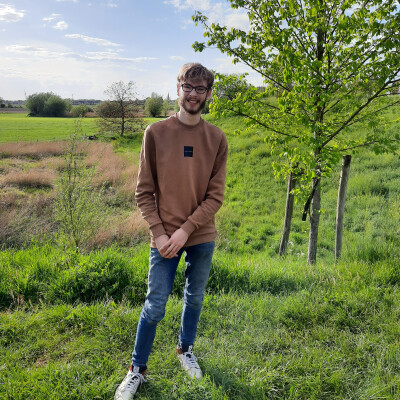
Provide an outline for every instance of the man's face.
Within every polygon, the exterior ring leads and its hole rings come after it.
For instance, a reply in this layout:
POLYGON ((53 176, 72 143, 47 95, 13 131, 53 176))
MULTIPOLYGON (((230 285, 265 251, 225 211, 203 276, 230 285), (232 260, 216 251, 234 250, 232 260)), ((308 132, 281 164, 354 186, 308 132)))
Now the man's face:
POLYGON ((188 84, 193 87, 207 87, 207 82, 203 79, 190 79, 177 85, 178 101, 179 106, 185 110, 189 114, 195 115, 201 112, 205 105, 206 101, 210 98, 211 94, 211 89, 205 91, 205 93, 199 94, 194 88, 190 91, 184 91, 181 85, 185 84, 184 88, 189 88, 188 84))

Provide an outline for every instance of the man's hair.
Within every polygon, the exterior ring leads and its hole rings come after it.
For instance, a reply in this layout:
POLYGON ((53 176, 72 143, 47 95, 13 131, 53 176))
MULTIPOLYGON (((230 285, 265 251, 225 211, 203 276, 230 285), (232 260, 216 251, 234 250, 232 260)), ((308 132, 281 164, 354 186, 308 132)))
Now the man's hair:
POLYGON ((207 86, 209 89, 212 87, 214 80, 214 74, 209 70, 199 63, 185 63, 180 69, 178 73, 177 79, 178 83, 184 82, 190 79, 203 79, 207 81, 207 86))

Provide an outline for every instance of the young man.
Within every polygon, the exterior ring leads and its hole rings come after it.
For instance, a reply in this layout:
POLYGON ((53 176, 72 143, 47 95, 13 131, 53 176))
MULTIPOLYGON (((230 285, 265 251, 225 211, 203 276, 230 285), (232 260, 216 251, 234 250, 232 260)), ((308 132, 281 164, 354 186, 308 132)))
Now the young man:
POLYGON ((184 292, 184 303, 177 352, 182 367, 190 376, 199 379, 203 376, 193 352, 193 345, 202 305, 204 292, 208 279, 216 234, 214 216, 223 203, 227 154, 228 150, 226 138, 221 130, 201 118, 201 113, 206 101, 210 98, 214 77, 210 71, 198 63, 190 63, 182 66, 177 77, 177 88, 180 110, 177 114, 147 127, 143 138, 136 192, 136 200, 143 217, 149 224, 151 235, 151 245, 149 261, 148 290, 138 325, 131 366, 125 378, 116 391, 115 400, 131 400, 144 379, 147 361, 154 341, 157 323, 164 317, 167 300, 171 291, 180 257, 185 251, 186 268, 185 272, 186 282, 184 292))

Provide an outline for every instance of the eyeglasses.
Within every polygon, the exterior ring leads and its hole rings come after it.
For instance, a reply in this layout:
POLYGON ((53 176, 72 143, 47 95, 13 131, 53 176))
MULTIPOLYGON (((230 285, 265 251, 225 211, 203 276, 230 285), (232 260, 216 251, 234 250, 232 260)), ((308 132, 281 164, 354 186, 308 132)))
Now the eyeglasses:
POLYGON ((189 84, 185 83, 186 84, 181 84, 182 90, 185 92, 190 93, 194 88, 196 92, 198 94, 203 94, 207 92, 208 88, 209 87, 199 86, 193 86, 189 84))

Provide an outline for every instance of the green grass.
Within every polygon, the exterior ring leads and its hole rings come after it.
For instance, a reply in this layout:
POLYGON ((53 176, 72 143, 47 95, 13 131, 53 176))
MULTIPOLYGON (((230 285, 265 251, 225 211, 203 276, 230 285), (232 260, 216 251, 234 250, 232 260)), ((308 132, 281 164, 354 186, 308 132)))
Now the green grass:
MULTIPOLYGON (((0 143, 23 141, 44 141, 63 140, 68 138, 74 131, 75 119, 71 118, 28 117, 26 114, 0 114, 0 143)), ((82 135, 92 135, 97 133, 97 129, 94 118, 84 118, 82 121, 82 135)))
MULTIPOLYGON (((44 141, 63 140, 69 138, 74 131, 76 119, 72 118, 29 117, 25 114, 16 114, 0 113, 0 143, 23 141, 44 141)), ((82 118, 82 135, 88 136, 93 135, 98 133, 98 128, 96 124, 96 118, 82 118)), ((150 123, 160 119, 154 118, 145 118, 150 123)))
MULTIPOLYGON (((365 399, 374 398, 397 399, 400 392, 400 351, 397 344, 400 333, 398 322, 400 307, 399 275, 395 267, 387 264, 341 263, 334 268, 322 265, 312 267, 295 262, 259 257, 251 260, 239 257, 235 261, 221 252, 217 252, 199 326, 196 350, 207 379, 201 382, 190 382, 179 368, 174 349, 178 332, 182 302, 178 295, 184 282, 182 265, 179 271, 173 295, 168 303, 166 316, 159 326, 149 366, 148 383, 138 392, 137 399, 365 399), (223 271, 230 265, 229 274, 223 271)), ((111 399, 115 388, 126 372, 144 292, 135 298, 118 301, 105 292, 89 303, 82 287, 75 292, 83 297, 48 305, 41 301, 10 304, 10 311, 0 315, 0 343, 2 399, 111 399)), ((63 271, 73 271, 91 258, 101 264, 132 265, 133 282, 142 280, 147 248, 128 253, 114 249, 104 250, 100 254, 80 257, 68 266, 64 264, 63 271), (134 266, 139 259, 142 266, 138 269, 134 266)), ((30 254, 31 262, 40 264, 39 260, 49 259, 48 263, 63 265, 63 254, 41 248, 30 254)), ((2 262, 13 259, 23 269, 28 268, 28 258, 22 263, 23 253, 2 253, 2 262)), ((89 277, 82 286, 90 289, 95 278, 100 284, 110 271, 104 271, 104 276, 89 277)), ((46 287, 49 274, 44 273, 41 281, 46 287)))
MULTIPOLYGON (((216 119, 205 117, 226 131, 230 147, 225 203, 217 215, 219 237, 198 331, 195 350, 206 378, 201 382, 191 382, 180 369, 175 353, 181 310, 185 268, 181 261, 165 317, 159 326, 149 364, 148 382, 139 389, 136 399, 197 399, 356 400, 379 399, 396 400, 400 398, 400 244, 400 160, 398 155, 389 154, 377 156, 365 148, 353 157, 346 204, 343 258, 338 264, 333 261, 335 216, 339 167, 322 186, 322 207, 317 265, 309 266, 306 262, 308 222, 301 222, 302 203, 296 203, 287 257, 280 259, 276 254, 283 222, 286 183, 274 180, 264 131, 254 129, 237 136, 232 132, 244 124, 237 118, 216 119)), ((74 257, 50 245, 31 245, 24 249, 7 249, 0 252, 0 399, 77 399, 111 399, 128 366, 141 306, 145 297, 149 249, 145 243, 132 248, 110 248, 74 257)), ((114 147, 119 152, 139 152, 141 135, 115 140, 114 147)))

